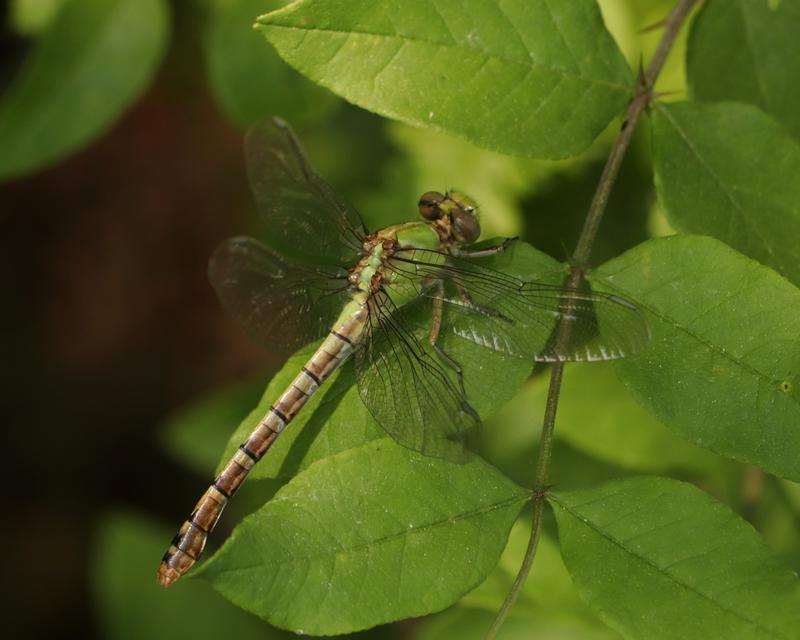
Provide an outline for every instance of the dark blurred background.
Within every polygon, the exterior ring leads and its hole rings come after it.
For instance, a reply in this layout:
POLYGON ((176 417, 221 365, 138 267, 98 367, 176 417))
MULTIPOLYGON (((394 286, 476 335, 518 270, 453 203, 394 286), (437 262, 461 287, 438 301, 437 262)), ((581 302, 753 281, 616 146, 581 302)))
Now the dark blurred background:
MULTIPOLYGON (((521 234, 561 260, 567 257, 601 167, 608 135, 576 162, 556 164, 513 160, 475 150, 464 143, 395 126, 304 84, 287 69, 273 70, 278 60, 248 27, 254 16, 281 3, 222 2, 170 1, 171 31, 167 49, 152 82, 102 135, 40 169, 0 182, 1 380, 7 466, 4 521, 4 622, 14 637, 49 638, 108 637, 108 603, 97 597, 99 564, 114 535, 98 529, 111 512, 144 514, 164 527, 163 548, 209 477, 203 465, 180 464, 163 443, 162 428, 181 408, 223 386, 242 382, 229 420, 251 405, 278 362, 270 353, 251 344, 237 325, 222 312, 206 279, 207 258, 220 240, 255 227, 241 149, 243 124, 263 106, 299 123, 298 130, 321 171, 365 213, 374 226, 413 217, 416 189, 461 186, 483 203, 490 235, 521 234), (265 75, 246 79, 285 94, 261 102, 246 95, 239 113, 219 97, 219 70, 213 82, 214 44, 235 23, 250 50, 263 49, 265 75), (454 150, 457 159, 439 172, 419 168, 421 149, 437 144, 454 150), (210 17, 223 15, 230 23, 210 27, 210 17), (473 178, 478 192, 461 182, 473 178)), ((625 168, 596 257, 601 261, 647 236, 646 222, 653 200, 644 145, 637 143, 625 168)), ((8 19, 14 3, 6 3, 0 50, 0 101, 23 69, 38 34, 20 33, 8 19)), ((659 7, 640 11, 636 2, 616 18, 645 22, 659 7)), ((147 559, 147 576, 154 575, 160 552, 147 559)), ((215 448, 231 425, 220 424, 215 448)))

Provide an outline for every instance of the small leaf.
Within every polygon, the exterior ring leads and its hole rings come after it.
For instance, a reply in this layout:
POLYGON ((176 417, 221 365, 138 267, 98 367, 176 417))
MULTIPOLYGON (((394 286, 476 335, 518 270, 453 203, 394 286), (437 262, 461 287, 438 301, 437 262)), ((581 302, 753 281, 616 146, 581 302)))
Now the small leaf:
POLYGON ((755 107, 736 103, 704 104, 685 102, 660 105, 655 110, 653 133, 656 181, 659 198, 672 225, 681 231, 711 235, 780 272, 796 283, 800 283, 800 190, 800 146, 784 129, 755 107))
POLYGON ((182 636, 198 640, 214 640, 229 636, 238 640, 285 640, 291 636, 284 632, 270 627, 232 606, 201 581, 183 580, 165 592, 155 581, 155 567, 173 531, 157 526, 141 516, 122 512, 116 512, 104 517, 100 522, 93 546, 92 587, 99 615, 102 633, 98 635, 109 640, 167 640, 182 636))
POLYGON ((792 571, 778 563, 755 530, 727 507, 691 485, 662 477, 624 479, 592 490, 553 493, 549 499, 555 511, 564 560, 580 593, 608 623, 626 637, 663 639, 752 638, 794 638, 800 621, 800 582, 792 571))
POLYGON ((316 462, 280 490, 273 500, 243 521, 220 551, 196 574, 208 580, 231 601, 278 626, 303 633, 335 635, 444 609, 485 579, 500 557, 509 531, 529 493, 478 458, 462 466, 418 455, 385 438, 316 462))
POLYGON ((333 95, 313 84, 286 65, 269 45, 251 28, 258 14, 284 6, 286 0, 226 0, 213 3, 209 13, 209 27, 205 35, 205 49, 208 60, 209 80, 217 100, 232 123, 244 128, 263 118, 274 115, 290 117, 295 126, 322 118, 338 102, 333 95))
POLYGON ((163 0, 66 0, 0 103, 0 180, 30 172, 55 161, 76 150, 104 132, 148 84, 163 54, 168 34, 168 16, 163 0))
POLYGON ((649 346, 637 357, 621 360, 616 366, 621 379, 650 412, 693 442, 717 453, 758 465, 772 473, 792 479, 800 479, 800 353, 800 291, 776 273, 708 237, 674 236, 648 241, 602 266, 590 279, 595 286, 612 290, 635 301, 646 313, 652 336, 649 346))
POLYGON ((357 105, 398 120, 462 137, 480 146, 505 153, 548 158, 562 158, 582 152, 623 108, 631 95, 632 77, 627 64, 604 26, 595 1, 552 2, 544 0, 477 0, 467 3, 456 0, 419 0, 413 3, 379 3, 356 0, 319 1, 303 0, 259 18, 260 29, 291 66, 357 105))
POLYGON ((796 137, 800 139, 800 84, 796 81, 800 74, 800 4, 791 0, 717 0, 705 3, 691 29, 687 52, 687 73, 691 95, 694 99, 708 101, 734 100, 756 105, 786 126, 796 137))

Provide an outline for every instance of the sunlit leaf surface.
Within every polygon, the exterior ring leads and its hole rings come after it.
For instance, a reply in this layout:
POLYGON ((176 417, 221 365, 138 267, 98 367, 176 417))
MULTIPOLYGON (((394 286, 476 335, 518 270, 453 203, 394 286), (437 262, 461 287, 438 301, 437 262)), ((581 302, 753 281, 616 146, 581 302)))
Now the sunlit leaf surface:
POLYGON ((291 480, 269 503, 243 521, 217 555, 200 568, 199 574, 233 602, 283 628, 310 634, 341 633, 366 628, 388 621, 420 615, 444 609, 480 583, 494 567, 504 547, 508 532, 529 494, 480 459, 461 465, 419 455, 384 438, 318 461, 291 480))
POLYGON ((773 473, 791 479, 800 479, 800 368, 800 291, 776 273, 711 238, 696 236, 673 236, 644 243, 602 266, 591 279, 595 286, 607 287, 637 301, 648 317, 653 340, 638 357, 620 361, 616 368, 623 382, 657 418, 697 444, 735 459, 756 464, 773 473))
POLYGON ((631 94, 632 78, 627 64, 604 26, 594 0, 553 3, 545 0, 478 0, 466 3, 455 0, 422 0, 412 3, 353 0, 324 1, 303 0, 259 19, 260 29, 287 62, 315 81, 360 106, 401 121, 457 135, 491 150, 532 157, 563 158, 580 152, 622 111, 631 94))
POLYGON ((794 638, 800 618, 800 582, 794 572, 780 565, 754 529, 727 507, 693 486, 662 477, 624 479, 585 491, 556 492, 549 498, 557 516, 563 558, 582 596, 624 637, 662 639, 753 638, 794 638))

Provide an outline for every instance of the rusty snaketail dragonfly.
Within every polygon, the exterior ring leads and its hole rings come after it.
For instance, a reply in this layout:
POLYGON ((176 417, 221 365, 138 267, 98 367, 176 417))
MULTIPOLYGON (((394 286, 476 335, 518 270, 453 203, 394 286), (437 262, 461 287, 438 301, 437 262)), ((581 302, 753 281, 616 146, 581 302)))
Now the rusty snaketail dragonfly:
POLYGON ((639 350, 648 339, 647 325, 637 307, 620 296, 522 280, 482 265, 481 259, 503 251, 513 243, 510 239, 488 247, 471 248, 481 233, 475 204, 462 193, 427 192, 417 203, 423 220, 390 226, 369 234, 357 212, 311 169, 290 126, 276 118, 251 128, 245 143, 249 179, 261 215, 269 225, 268 246, 248 237, 231 238, 214 253, 209 266, 210 280, 224 306, 238 317, 256 340, 287 352, 321 338, 321 344, 213 481, 171 543, 157 571, 158 582, 167 587, 194 565, 223 509, 249 473, 310 398, 344 361, 353 355, 359 396, 381 426, 396 442, 420 452, 457 461, 465 460, 464 442, 480 423, 466 396, 461 365, 439 344, 443 328, 483 347, 536 361, 607 360, 623 357, 639 350), (552 339, 558 322, 570 324, 569 341, 552 339), (422 309, 428 322, 422 334, 408 318, 422 309))

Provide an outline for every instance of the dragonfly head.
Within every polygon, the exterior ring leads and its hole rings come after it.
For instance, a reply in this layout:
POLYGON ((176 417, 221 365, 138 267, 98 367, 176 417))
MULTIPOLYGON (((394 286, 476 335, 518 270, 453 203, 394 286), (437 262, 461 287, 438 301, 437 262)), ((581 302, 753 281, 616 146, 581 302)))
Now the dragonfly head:
POLYGON ((420 213, 423 218, 432 222, 438 222, 439 226, 443 226, 449 231, 448 235, 458 243, 470 244, 476 241, 480 235, 480 226, 477 213, 477 204, 465 194, 455 191, 450 191, 443 194, 433 190, 422 195, 418 204, 420 213))

